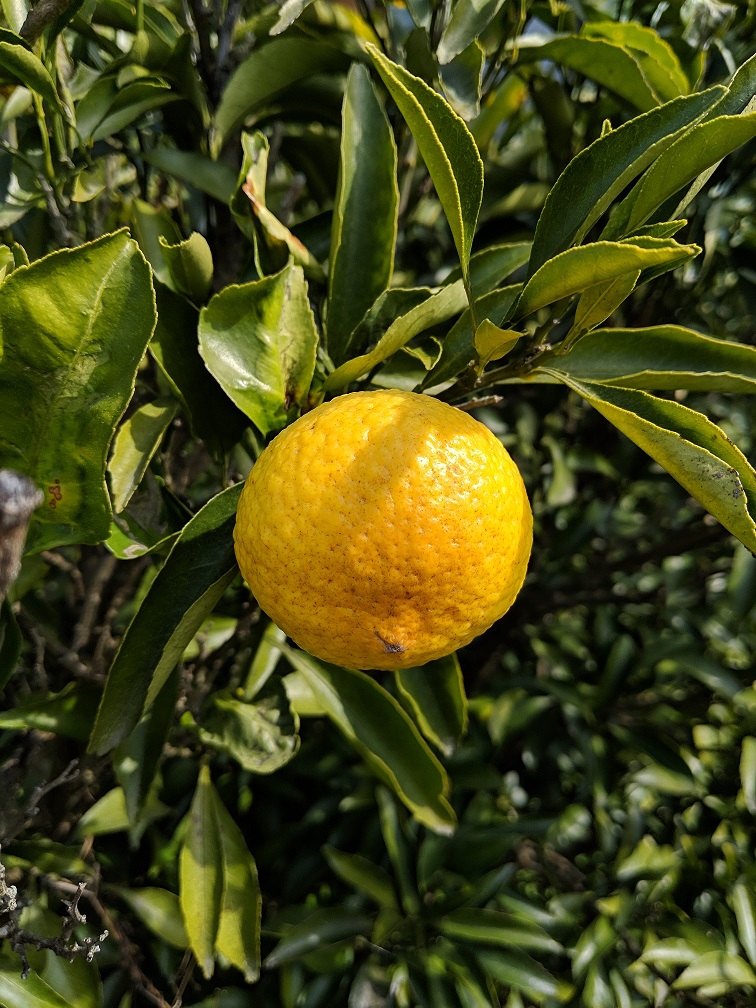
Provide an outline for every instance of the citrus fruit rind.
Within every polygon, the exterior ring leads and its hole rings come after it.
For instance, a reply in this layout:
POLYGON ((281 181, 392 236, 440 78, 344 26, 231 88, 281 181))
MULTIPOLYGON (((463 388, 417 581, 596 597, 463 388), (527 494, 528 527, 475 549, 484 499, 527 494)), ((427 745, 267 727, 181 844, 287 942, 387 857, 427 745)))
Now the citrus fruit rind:
POLYGON ((532 543, 532 514, 520 473, 500 441, 472 416, 428 396, 393 390, 344 394, 304 415, 277 436, 261 454, 248 477, 240 499, 234 536, 239 566, 261 608, 297 644, 315 656, 341 666, 363 669, 397 669, 421 665, 467 644, 508 610, 523 583, 532 543))

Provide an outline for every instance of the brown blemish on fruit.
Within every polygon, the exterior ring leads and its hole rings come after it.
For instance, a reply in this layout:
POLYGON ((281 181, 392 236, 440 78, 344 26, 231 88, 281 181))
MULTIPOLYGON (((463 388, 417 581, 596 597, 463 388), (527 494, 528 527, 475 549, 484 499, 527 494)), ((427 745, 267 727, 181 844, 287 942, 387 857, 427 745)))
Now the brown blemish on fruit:
POLYGON ((380 640, 384 647, 385 653, 398 654, 406 651, 406 647, 398 643, 386 640, 378 631, 374 631, 376 637, 380 640))

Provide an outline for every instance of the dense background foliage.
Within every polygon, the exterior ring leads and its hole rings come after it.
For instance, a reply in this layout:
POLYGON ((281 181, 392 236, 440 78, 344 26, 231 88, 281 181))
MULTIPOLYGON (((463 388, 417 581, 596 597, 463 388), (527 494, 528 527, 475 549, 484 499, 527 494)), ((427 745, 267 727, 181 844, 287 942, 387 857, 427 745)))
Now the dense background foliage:
POLYGON ((756 636, 756 535, 746 499, 756 477, 737 449, 754 458, 754 305, 754 2, 377 2, 81 2, 2 0, 0 207, 0 463, 30 475, 45 497, 29 530, 27 555, 0 617, 0 1004, 6 1008, 421 1006, 747 1007, 756 998, 756 703, 752 659, 756 636), (425 389, 472 410, 497 433, 521 467, 536 514, 535 547, 527 583, 509 614, 459 655, 429 669, 375 679, 322 665, 292 647, 255 607, 234 566, 230 537, 239 484, 270 436, 327 394, 367 386, 425 389), (572 160, 603 137, 602 158, 572 160), (635 153, 619 126, 638 121, 635 153))

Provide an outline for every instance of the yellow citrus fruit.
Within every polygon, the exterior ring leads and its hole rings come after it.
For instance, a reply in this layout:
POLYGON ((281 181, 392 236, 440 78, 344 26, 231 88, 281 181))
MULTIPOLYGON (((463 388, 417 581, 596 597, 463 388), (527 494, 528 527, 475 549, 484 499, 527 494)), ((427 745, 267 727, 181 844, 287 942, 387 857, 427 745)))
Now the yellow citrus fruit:
POLYGON ((341 666, 363 669, 397 669, 421 665, 465 645, 507 611, 523 583, 532 542, 532 515, 520 473, 502 444, 483 424, 461 411, 428 396, 391 390, 345 394, 300 417, 265 449, 251 471, 241 495, 234 535, 236 554, 242 572, 260 606, 289 637, 313 655, 341 666))

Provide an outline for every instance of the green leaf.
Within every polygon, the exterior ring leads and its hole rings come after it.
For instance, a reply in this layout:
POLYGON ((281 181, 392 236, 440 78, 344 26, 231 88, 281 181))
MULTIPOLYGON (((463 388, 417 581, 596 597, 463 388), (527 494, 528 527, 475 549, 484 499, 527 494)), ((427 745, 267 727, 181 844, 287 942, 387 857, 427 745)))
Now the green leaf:
MULTIPOLYGON (((737 923, 739 940, 751 964, 756 966, 756 899, 752 885, 745 876, 740 878, 729 888, 728 901, 734 912, 737 923)), ((756 739, 749 737, 755 760, 756 760, 756 739)), ((754 815, 753 806, 748 809, 754 815)), ((752 796, 756 799, 756 793, 752 796)))
POLYGON ((210 372, 235 403, 255 424, 264 435, 280 429, 291 419, 293 408, 304 406, 314 372, 318 336, 308 298, 306 282, 301 267, 291 264, 274 276, 244 285, 227 287, 213 298, 200 314, 199 329, 200 352, 210 372))
POLYGON ((568 1000, 572 990, 568 984, 558 980, 533 958, 523 952, 511 950, 507 951, 477 948, 475 954, 476 959, 486 974, 496 981, 521 992, 539 1001, 545 998, 554 998, 562 1002, 568 1000))
MULTIPOLYGON (((431 388, 455 377, 469 365, 475 363, 477 352, 475 347, 471 313, 468 307, 452 327, 443 341, 441 358, 422 383, 421 388, 431 388)), ((502 324, 509 314, 522 288, 518 284, 495 290, 481 297, 475 302, 476 316, 485 318, 497 325, 502 324)))
POLYGON ((211 251, 206 239, 197 232, 193 232, 188 239, 174 245, 168 243, 161 235, 159 239, 168 268, 172 287, 176 292, 185 296, 193 303, 199 305, 205 302, 210 291, 213 277, 213 261, 211 251))
POLYGON ((161 940, 176 948, 185 949, 190 945, 178 896, 167 890, 154 887, 135 888, 131 889, 117 887, 113 890, 130 908, 148 929, 161 940))
POLYGON ((700 93, 677 99, 632 119, 594 141, 574 158, 564 170, 551 190, 538 220, 529 267, 529 275, 533 274, 548 261, 574 243, 579 243, 620 192, 712 107, 725 92, 722 87, 715 87, 700 93))
POLYGON ((710 111, 705 118, 710 119, 725 115, 737 115, 747 110, 753 101, 756 93, 756 54, 754 54, 736 71, 728 85, 726 93, 710 111))
POLYGON ((748 500, 756 501, 756 475, 741 452, 726 436, 722 430, 701 414, 679 403, 655 398, 644 392, 585 383, 554 371, 554 375, 577 392, 666 470, 730 532, 752 551, 756 551, 756 525, 748 510, 748 500))
POLYGON ((27 267, 19 267, 3 282, 0 304, 0 343, 5 345, 0 368, 0 465, 20 470, 45 492, 45 505, 35 513, 26 549, 37 552, 64 544, 98 543, 109 536, 112 513, 104 478, 106 458, 112 434, 132 394, 137 369, 155 324, 155 308, 149 268, 134 242, 122 231, 76 248, 55 252, 27 267))
POLYGON ((89 807, 77 822, 75 837, 82 839, 87 836, 98 836, 124 832, 128 829, 129 823, 123 791, 119 786, 105 793, 99 800, 89 807))
POLYGON ((397 687, 401 695, 408 703, 424 735, 431 741, 447 756, 451 755, 467 728, 467 702, 461 670, 455 654, 429 662, 421 667, 399 670, 394 673, 397 687))
POLYGON ((179 660, 184 650, 237 572, 232 537, 236 508, 242 485, 238 484, 213 497, 185 526, 125 634, 110 670, 90 742, 90 751, 101 754, 106 753, 131 733, 179 660))
MULTIPOLYGON (((14 672, 20 655, 22 643, 21 633, 9 602, 5 598, 0 605, 0 692, 2 691, 14 672)), ((0 712, 0 720, 4 714, 0 712)))
POLYGON ((491 361, 500 359, 507 355, 515 346, 522 334, 512 329, 504 330, 486 318, 477 327, 474 338, 474 345, 479 357, 479 368, 480 372, 491 361))
POLYGON ((520 39, 519 63, 547 60, 560 64, 580 73, 611 91, 643 113, 661 104, 660 99, 649 84, 639 62, 643 57, 609 40, 572 35, 557 38, 544 43, 536 41, 529 45, 527 37, 520 39))
POLYGON ((284 653, 294 668, 302 674, 332 720, 363 757, 374 772, 391 787, 419 821, 435 832, 450 834, 455 826, 455 815, 447 799, 449 783, 446 773, 400 705, 372 678, 360 671, 343 669, 320 661, 302 652, 287 647, 284 653))
POLYGON ((25 980, 21 980, 21 963, 19 957, 10 953, 0 955, 0 1002, 4 1008, 71 1008, 70 1003, 45 982, 38 974, 32 971, 25 980))
POLYGON ((149 350, 182 406, 189 420, 193 433, 203 440, 209 451, 216 457, 226 454, 239 439, 247 424, 246 418, 229 399, 208 371, 199 353, 198 334, 198 310, 184 298, 173 293, 168 287, 158 283, 156 289, 158 320, 149 350))
POLYGON ((572 336, 586 333, 609 318, 618 307, 633 291, 641 275, 642 271, 638 270, 586 288, 581 295, 577 305, 573 325, 566 339, 569 341, 572 336))
POLYGON ((753 815, 756 815, 756 737, 750 735, 743 738, 740 763, 740 779, 743 796, 747 810, 753 815))
POLYGON ((242 972, 247 983, 252 983, 258 979, 260 972, 260 934, 262 903, 256 865, 247 848, 241 831, 224 806, 211 783, 208 800, 215 819, 215 828, 219 837, 223 879, 222 902, 215 946, 216 951, 242 972))
POLYGON ((514 317, 520 318, 548 305, 601 283, 606 283, 628 274, 663 265, 671 269, 700 253, 700 246, 680 244, 671 239, 639 238, 622 243, 603 241, 569 249, 545 263, 531 278, 525 286, 516 305, 514 317))
POLYGON ((169 401, 157 400, 140 408, 121 425, 114 440, 108 470, 110 478, 112 509, 117 513, 123 511, 142 479, 149 463, 160 445, 167 429, 176 414, 176 404, 169 401))
POLYGON ((198 735, 205 744, 232 757, 246 770, 260 774, 273 773, 292 759, 299 749, 299 718, 289 709, 284 690, 267 691, 250 702, 243 702, 227 692, 217 693, 210 698, 208 713, 203 712, 198 735))
POLYGON ((474 141, 463 121, 440 96, 424 82, 390 60, 370 43, 366 48, 383 80, 408 125, 432 179, 450 227, 464 276, 468 274, 469 261, 483 190, 483 166, 474 141))
POLYGON ((473 120, 480 114, 482 74, 485 61, 485 53, 477 39, 440 69, 440 79, 444 94, 453 110, 466 122, 473 120))
POLYGON ((28 14, 28 5, 22 0, 2 0, 2 7, 6 20, 12 31, 16 34, 20 31, 28 14))
POLYGON ((681 136, 661 154, 612 215, 601 237, 605 239, 612 239, 631 233, 645 221, 668 199, 712 165, 756 136, 756 112, 732 116, 721 116, 698 124, 681 136))
POLYGON ((214 969, 214 956, 224 894, 223 852, 216 807, 216 799, 208 765, 202 765, 188 817, 186 833, 179 857, 179 897, 190 945, 205 978, 210 979, 214 969))
POLYGON ((395 891, 390 875, 382 868, 360 855, 345 853, 327 845, 323 849, 323 853, 331 869, 342 881, 367 895, 382 907, 396 908, 397 904, 395 891))
POLYGON ((503 0, 458 0, 452 10, 452 15, 445 27, 437 51, 438 60, 442 65, 447 64, 456 56, 468 47, 484 30, 497 14, 503 5, 503 0))
POLYGON ((215 118, 215 148, 217 152, 234 130, 241 126, 246 118, 291 85, 315 74, 334 75, 346 71, 350 62, 345 54, 325 44, 304 38, 293 37, 277 39, 255 50, 234 72, 222 96, 215 118))
POLYGON ((269 35, 274 36, 280 34, 293 24, 304 10, 314 0, 284 0, 281 3, 278 19, 270 30, 269 35))
POLYGON ((588 37, 602 37, 617 44, 630 51, 639 64, 647 82, 661 101, 666 101, 688 93, 690 89, 690 84, 674 50, 654 29, 633 21, 620 22, 608 20, 586 23, 581 31, 588 37))
POLYGON ((496 910, 462 907, 443 916, 438 923, 439 929, 443 934, 455 941, 460 941, 479 946, 493 946, 508 949, 513 948, 536 953, 541 955, 558 954, 563 951, 562 946, 541 927, 496 910))
POLYGON ((639 329, 602 329, 586 334, 569 351, 555 359, 555 368, 579 380, 638 389, 715 391, 756 394, 756 348, 710 337, 679 326, 663 325, 639 329))
POLYGON ((367 353, 349 360, 329 375, 324 385, 325 392, 329 393, 345 387, 366 374, 401 348, 413 338, 428 329, 445 321, 465 308, 467 301, 464 285, 461 280, 443 288, 394 320, 373 349, 367 353))
POLYGON ((42 62, 30 49, 24 40, 9 30, 2 28, 0 32, 0 78, 17 82, 37 93, 54 108, 59 109, 60 103, 53 80, 42 62))
MULTIPOLYGON (((528 262, 532 246, 531 242, 518 242, 493 245, 479 251, 471 256, 469 269, 470 281, 473 297, 479 299, 491 292, 514 272, 528 262)), ((445 283, 449 284, 459 279, 462 275, 460 267, 455 267, 446 278, 445 283)))
POLYGON ((163 172, 191 185, 222 203, 228 204, 236 188, 237 172, 230 166, 223 162, 216 161, 200 153, 161 147, 157 147, 152 150, 139 154, 145 161, 163 172))
POLYGON ((35 729, 39 731, 50 732, 80 741, 86 741, 95 717, 100 694, 99 689, 91 684, 76 683, 67 685, 60 693, 54 693, 37 698, 30 698, 8 711, 0 712, 0 728, 11 728, 21 730, 35 729))
POLYGON ((677 990, 695 988, 722 983, 727 991, 740 986, 756 987, 756 974, 742 958, 725 952, 713 951, 701 954, 697 960, 687 967, 679 977, 673 982, 672 987, 677 990))
POLYGON ((264 964, 267 969, 278 968, 284 964, 301 958, 321 947, 361 934, 369 933, 373 923, 371 918, 366 915, 342 906, 316 910, 299 923, 285 927, 284 936, 267 957, 264 964))
POLYGON ((354 63, 348 75, 343 108, 338 189, 333 213, 327 314, 327 347, 332 360, 339 365, 347 356, 351 334, 373 302, 388 288, 392 273, 397 229, 398 188, 396 178, 396 149, 390 126, 366 69, 354 63))
POLYGON ((130 206, 132 229, 142 251, 151 266, 155 277, 160 283, 170 284, 170 274, 162 243, 174 244, 181 240, 179 229, 167 209, 159 207, 154 207, 140 199, 135 199, 130 206))
POLYGON ((135 122, 148 112, 153 111, 163 106, 180 100, 180 96, 172 91, 171 86, 167 81, 157 78, 148 79, 141 78, 116 91, 116 95, 105 116, 96 126, 87 138, 93 143, 104 140, 116 134, 135 122))

